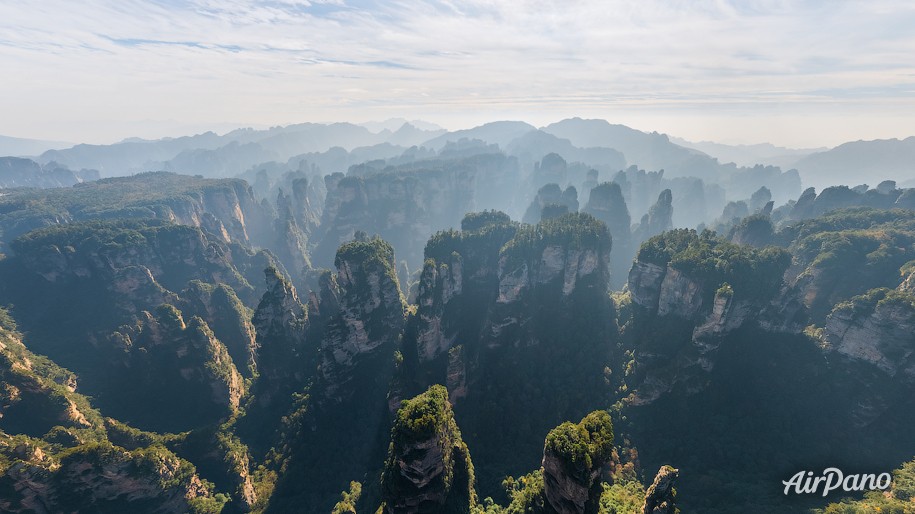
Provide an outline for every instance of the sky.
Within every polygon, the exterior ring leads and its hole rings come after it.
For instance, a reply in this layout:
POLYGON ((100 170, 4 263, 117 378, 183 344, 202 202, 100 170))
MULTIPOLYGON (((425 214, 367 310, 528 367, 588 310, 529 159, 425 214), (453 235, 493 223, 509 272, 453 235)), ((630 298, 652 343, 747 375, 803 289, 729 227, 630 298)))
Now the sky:
POLYGON ((131 136, 162 137, 245 126, 264 127, 303 122, 366 121, 400 117, 430 121, 453 130, 500 119, 524 120, 539 126, 570 117, 596 118, 689 139, 736 143, 768 142, 791 147, 832 146, 851 140, 915 136, 915 3, 907 0, 731 0, 508 0, 504 1, 296 0, 111 0, 43 0, 39 2, 0 0, 0 135, 75 142, 108 143, 131 136))

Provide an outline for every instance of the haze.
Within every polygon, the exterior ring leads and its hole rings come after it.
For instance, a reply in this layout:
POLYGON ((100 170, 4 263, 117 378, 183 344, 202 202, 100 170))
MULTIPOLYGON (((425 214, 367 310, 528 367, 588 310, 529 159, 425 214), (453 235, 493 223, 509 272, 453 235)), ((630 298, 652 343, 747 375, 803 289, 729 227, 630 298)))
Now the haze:
POLYGON ((104 144, 129 136, 157 137, 241 126, 268 126, 309 121, 365 121, 399 117, 424 119, 454 130, 497 119, 520 119, 540 126, 570 116, 599 118, 690 139, 736 143, 767 142, 790 147, 832 146, 848 140, 905 137, 915 132, 915 4, 902 1, 841 2, 725 1, 669 2, 656 1, 504 2, 249 1, 149 1, 0 2, 0 62, 6 74, 0 85, 0 135, 104 144))

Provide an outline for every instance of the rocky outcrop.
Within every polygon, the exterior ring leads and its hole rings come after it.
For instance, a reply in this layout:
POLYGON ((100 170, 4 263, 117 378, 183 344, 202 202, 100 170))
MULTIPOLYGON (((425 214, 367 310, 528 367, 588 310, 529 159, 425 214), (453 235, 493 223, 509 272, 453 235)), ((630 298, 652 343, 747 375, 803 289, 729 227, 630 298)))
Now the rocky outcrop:
POLYGON ((628 286, 633 302, 661 316, 673 315, 685 318, 691 318, 698 314, 703 304, 703 297, 707 292, 700 283, 683 272, 669 266, 660 266, 650 262, 636 261, 630 270, 628 286))
POLYGON ((235 412, 245 391, 244 382, 225 346, 214 334, 205 321, 198 317, 191 317, 186 323, 181 311, 170 305, 162 305, 154 315, 145 311, 139 314, 139 327, 125 327, 112 335, 112 341, 120 345, 128 352, 124 374, 124 383, 132 383, 133 391, 116 391, 108 394, 127 403, 128 398, 147 409, 133 409, 123 412, 124 416, 138 424, 160 430, 177 430, 191 428, 203 423, 216 421, 235 412))
POLYGON ((825 330, 825 338, 831 349, 846 358, 870 364, 890 376, 906 380, 915 380, 915 304, 915 298, 908 294, 882 289, 872 291, 861 297, 857 297, 833 310, 827 319, 825 330))
POLYGON ((530 233, 519 233, 500 255, 499 268, 498 304, 508 304, 517 301, 526 290, 545 285, 556 285, 563 297, 569 296, 580 286, 607 288, 610 273, 609 260, 611 240, 605 226, 590 216, 577 213, 546 221, 530 229, 530 233), (564 229, 585 231, 588 235, 572 241, 565 240, 569 235, 564 229))
POLYGON ((0 509, 8 513, 95 512, 128 512, 140 510, 160 514, 180 514, 192 511, 193 502, 212 502, 215 508, 226 502, 215 497, 207 484, 199 478, 193 466, 163 448, 131 451, 107 444, 82 446, 60 460, 44 456, 39 449, 32 450, 30 457, 15 462, 0 479, 5 489, 16 492, 0 499, 0 509))
POLYGON ((604 411, 595 411, 587 416, 578 424, 567 422, 552 430, 546 438, 542 467, 544 489, 543 494, 552 511, 561 514, 586 514, 597 513, 601 489, 599 478, 603 465, 609 462, 613 449, 613 427, 608 413, 604 411))
POLYGON ((393 248, 383 240, 377 238, 365 241, 353 241, 340 247, 335 260, 337 271, 335 281, 325 283, 329 287, 336 287, 334 291, 322 291, 322 297, 334 297, 337 305, 336 312, 321 312, 327 321, 320 350, 321 357, 320 370, 325 396, 329 398, 338 398, 352 394, 346 386, 353 378, 358 364, 361 360, 379 355, 383 351, 393 352, 394 346, 399 339, 405 320, 404 303, 396 273, 393 248))
POLYGON ((412 170, 343 177, 341 173, 326 177, 328 195, 317 236, 318 243, 311 257, 316 266, 329 266, 338 247, 352 238, 358 229, 369 234, 377 234, 397 249, 398 256, 412 264, 422 262, 422 251, 428 236, 438 230, 457 225, 463 215, 472 210, 477 169, 469 166, 446 166, 445 169, 412 170))
POLYGON ((620 186, 613 182, 605 182, 590 190, 589 200, 581 212, 590 214, 606 224, 613 240, 613 252, 611 256, 612 272, 613 277, 619 277, 620 284, 628 271, 635 253, 632 243, 631 224, 631 218, 620 186))
POLYGON ((739 247, 707 234, 700 235, 693 231, 676 230, 649 240, 642 248, 630 272, 628 288, 632 302, 642 308, 634 311, 635 321, 626 328, 627 332, 638 334, 634 354, 644 372, 633 386, 633 391, 628 400, 637 406, 650 403, 681 385, 689 392, 698 392, 704 388, 709 373, 715 366, 719 348, 728 335, 749 324, 766 324, 778 317, 767 310, 778 295, 785 295, 782 279, 790 259, 786 252, 739 247), (732 270, 723 269, 714 264, 724 258, 741 263, 732 270), (659 325, 677 327, 675 332, 667 333, 659 325), (731 285, 730 280, 740 284, 736 288, 731 285), (691 335, 687 338, 681 336, 687 331, 691 335))
POLYGON ((308 312, 299 299, 295 287, 274 268, 268 268, 264 271, 267 286, 267 290, 257 307, 252 320, 256 333, 257 350, 256 363, 260 373, 256 396, 261 403, 268 405, 280 390, 286 390, 304 382, 307 376, 305 367, 306 335, 308 320, 308 312))
POLYGON ((628 288, 633 302, 640 306, 653 310, 657 308, 660 299, 661 287, 667 272, 667 267, 640 260, 633 263, 629 273, 628 282, 628 288))
POLYGON ((453 254, 447 262, 437 263, 433 260, 427 261, 421 274, 417 292, 418 315, 417 332, 417 353, 420 360, 424 362, 433 360, 448 350, 454 342, 455 335, 447 336, 442 327, 445 305, 463 290, 463 260, 460 254, 453 254))
POLYGON ((654 479, 652 485, 648 488, 642 510, 642 514, 676 514, 680 511, 676 506, 676 490, 674 486, 679 476, 679 470, 669 466, 663 466, 654 479))
POLYGON ((523 223, 535 224, 543 219, 558 216, 552 215, 548 216, 544 215, 549 212, 555 211, 554 214, 564 210, 566 213, 571 212, 578 212, 579 204, 577 190, 572 186, 568 186, 564 191, 555 183, 550 183, 541 187, 522 218, 523 223))
POLYGON ((243 376, 251 377, 256 369, 256 351, 257 345, 254 325, 251 321, 251 312, 240 300, 233 289, 223 284, 213 285, 198 281, 192 281, 180 294, 181 300, 177 304, 186 315, 199 317, 205 321, 214 334, 225 346, 235 365, 243 376))
POLYGON ((669 267, 661 284, 658 301, 657 312, 659 316, 674 315, 684 318, 690 318, 697 314, 702 307, 704 290, 701 284, 686 274, 674 268, 669 267))
POLYGON ((388 514, 409 514, 449 512, 468 512, 476 503, 473 468, 468 449, 455 422, 447 391, 443 386, 437 385, 417 397, 402 402, 391 432, 391 445, 382 478, 382 496, 384 503, 384 512, 388 514))
MULTIPOLYGON (((277 215, 269 205, 256 201, 251 187, 240 179, 208 179, 163 172, 155 172, 100 180, 65 189, 33 190, 18 190, 0 196, 0 222, 1 244, 6 245, 19 236, 34 229, 67 223, 95 220, 138 219, 156 220, 202 229, 214 241, 264 248, 281 248, 293 243, 285 222, 277 223, 277 215), (277 247, 277 241, 285 243, 277 247)), ((283 264, 298 274, 302 256, 294 253, 288 258, 284 256, 283 264)))
POLYGON ((11 244, 16 256, 28 271, 38 274, 47 282, 70 284, 80 281, 91 281, 119 296, 117 300, 132 304, 131 310, 152 309, 167 298, 168 292, 160 290, 181 291, 190 279, 198 279, 208 283, 224 283, 248 299, 254 291, 232 263, 236 254, 231 245, 212 239, 212 235, 190 226, 172 225, 154 221, 122 221, 118 222, 91 222, 33 232, 11 244))
POLYGON ((463 346, 459 345, 454 347, 449 351, 448 358, 448 364, 446 378, 446 384, 449 394, 449 401, 453 404, 467 396, 467 367, 466 358, 464 354, 463 346))
POLYGON ((278 192, 276 204, 277 208, 277 217, 274 221, 275 232, 277 237, 276 242, 269 247, 275 249, 278 257, 296 276, 311 267, 307 249, 308 238, 303 231, 298 219, 304 215, 298 214, 295 205, 297 201, 287 196, 282 189, 278 192))
POLYGON ((542 158, 540 162, 535 163, 531 178, 534 186, 538 187, 543 184, 554 183, 559 184, 563 184, 567 182, 568 165, 564 158, 556 153, 549 153, 542 158))
POLYGON ((642 218, 638 226, 635 230, 634 236, 637 241, 644 241, 673 227, 672 217, 673 215, 673 201, 671 189, 665 189, 660 193, 656 202, 642 218))

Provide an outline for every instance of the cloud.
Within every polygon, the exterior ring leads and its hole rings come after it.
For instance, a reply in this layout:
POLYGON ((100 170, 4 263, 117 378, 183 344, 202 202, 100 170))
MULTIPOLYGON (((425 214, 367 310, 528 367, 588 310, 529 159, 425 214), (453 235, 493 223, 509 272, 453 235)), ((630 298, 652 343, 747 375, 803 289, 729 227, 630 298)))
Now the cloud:
POLYGON ((80 134, 102 133, 108 121, 172 118, 191 123, 233 120, 253 124, 380 118, 387 115, 426 118, 446 124, 469 123, 497 116, 517 116, 539 122, 570 114, 638 119, 639 113, 654 116, 773 116, 773 110, 820 113, 827 119, 839 112, 906 117, 915 115, 915 32, 915 9, 910 2, 882 0, 869 2, 764 0, 628 1, 471 0, 467 1, 341 0, 233 0, 85 1, 46 0, 40 3, 0 3, 0 62, 11 79, 0 82, 0 132, 72 139, 80 134), (86 126, 77 135, 51 132, 83 122, 86 126))

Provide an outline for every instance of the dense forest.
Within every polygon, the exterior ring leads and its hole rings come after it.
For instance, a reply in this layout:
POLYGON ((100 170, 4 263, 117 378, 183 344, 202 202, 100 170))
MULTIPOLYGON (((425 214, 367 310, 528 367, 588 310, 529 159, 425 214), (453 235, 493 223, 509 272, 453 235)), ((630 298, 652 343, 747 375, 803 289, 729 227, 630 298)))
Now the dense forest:
POLYGON ((915 512, 915 192, 873 171, 876 184, 835 184, 815 190, 798 170, 766 165, 738 167, 657 134, 577 117, 538 129, 521 122, 498 122, 463 131, 423 130, 412 125, 376 132, 351 124, 314 124, 52 150, 32 159, 0 158, 0 510, 4 512, 309 513, 611 514, 915 512), (785 495, 783 482, 802 469, 818 473, 829 466, 855 473, 893 473, 888 490, 785 495))

